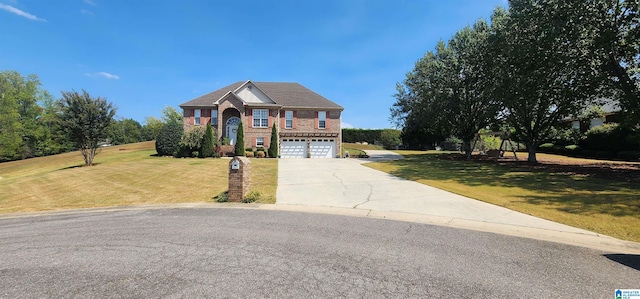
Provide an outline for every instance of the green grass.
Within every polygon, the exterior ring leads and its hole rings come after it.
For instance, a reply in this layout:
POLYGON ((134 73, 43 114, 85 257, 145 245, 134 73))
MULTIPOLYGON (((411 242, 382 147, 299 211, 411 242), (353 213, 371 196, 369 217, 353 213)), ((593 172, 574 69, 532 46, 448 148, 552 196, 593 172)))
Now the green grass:
POLYGON ((345 151, 349 151, 350 156, 363 155, 365 154, 364 150, 380 150, 384 149, 380 146, 368 144, 366 145, 362 144, 350 143, 343 143, 342 146, 342 154, 344 157, 345 151))
POLYGON ((582 176, 486 163, 441 159, 437 159, 437 152, 397 151, 405 156, 404 160, 364 164, 370 167, 404 178, 528 214, 622 239, 640 242, 640 188, 637 184, 606 180, 582 176))
MULTIPOLYGON (((105 148, 95 157, 96 166, 84 167, 81 153, 76 152, 12 162, 0 163, 0 213, 6 213, 65 209, 169 203, 213 202, 213 197, 228 189, 228 159, 181 159, 154 156, 155 152, 153 141, 105 148)), ((261 193, 260 203, 274 203, 277 183, 277 159, 251 159, 252 184, 251 190, 261 193)))

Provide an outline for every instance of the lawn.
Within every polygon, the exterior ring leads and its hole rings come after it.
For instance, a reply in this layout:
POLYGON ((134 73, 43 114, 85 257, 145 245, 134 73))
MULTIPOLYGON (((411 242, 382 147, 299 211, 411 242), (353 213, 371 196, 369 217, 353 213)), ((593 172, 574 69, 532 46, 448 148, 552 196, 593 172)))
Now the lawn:
POLYGON ((380 150, 384 149, 380 146, 369 144, 346 143, 345 143, 343 143, 342 146, 342 155, 344 156, 346 151, 348 151, 350 155, 350 156, 354 156, 363 155, 365 154, 364 150, 380 150))
MULTIPOLYGON (((466 161, 451 158, 453 154, 442 155, 442 152, 397 151, 405 156, 404 160, 364 164, 370 167, 404 178, 528 214, 622 239, 640 242, 640 185, 634 180, 640 173, 640 168, 633 166, 631 170, 627 169, 626 174, 632 177, 630 181, 595 178, 590 174, 561 171, 547 165, 528 167, 524 163, 500 164, 494 162, 466 161)), ((539 160, 561 161, 563 163, 576 163, 572 167, 596 162, 577 159, 565 159, 558 156, 540 155, 539 160)))
MULTIPOLYGON (((80 208, 172 203, 213 202, 213 197, 228 189, 228 159, 179 159, 155 156, 154 142, 138 143, 105 148, 95 157, 96 166, 84 167, 81 154, 76 152, 12 162, 0 163, 0 213, 5 213, 80 208)), ((260 203, 274 203, 277 184, 277 159, 251 159, 252 191, 258 191, 261 195, 260 203)))

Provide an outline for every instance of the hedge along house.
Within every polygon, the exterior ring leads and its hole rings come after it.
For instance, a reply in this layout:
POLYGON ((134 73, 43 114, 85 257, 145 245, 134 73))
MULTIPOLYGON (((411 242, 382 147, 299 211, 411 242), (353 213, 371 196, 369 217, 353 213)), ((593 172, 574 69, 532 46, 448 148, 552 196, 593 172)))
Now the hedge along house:
POLYGON ((297 83, 267 82, 253 82, 249 80, 234 83, 180 105, 183 110, 183 123, 185 131, 195 126, 201 126, 210 123, 221 138, 227 138, 230 144, 235 144, 238 126, 242 122, 244 133, 244 148, 267 148, 270 143, 272 126, 275 122, 278 129, 278 142, 280 158, 332 158, 341 154, 341 117, 342 107, 305 87, 297 83))

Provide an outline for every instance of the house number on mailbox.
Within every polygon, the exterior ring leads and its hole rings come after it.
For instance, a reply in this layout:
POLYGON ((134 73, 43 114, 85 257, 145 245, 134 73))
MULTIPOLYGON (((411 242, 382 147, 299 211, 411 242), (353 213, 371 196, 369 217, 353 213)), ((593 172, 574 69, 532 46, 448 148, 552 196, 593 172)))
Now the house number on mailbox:
POLYGON ((231 169, 236 170, 238 170, 240 168, 240 164, 238 160, 233 160, 231 164, 231 169))

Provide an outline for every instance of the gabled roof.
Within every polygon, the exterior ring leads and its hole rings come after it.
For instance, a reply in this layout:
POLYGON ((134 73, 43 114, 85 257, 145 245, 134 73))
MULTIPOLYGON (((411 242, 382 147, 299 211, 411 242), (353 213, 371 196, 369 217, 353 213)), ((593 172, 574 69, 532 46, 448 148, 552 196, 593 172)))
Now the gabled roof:
POLYGON ((229 93, 234 93, 242 86, 249 83, 253 84, 263 92, 277 104, 285 108, 308 108, 335 109, 344 110, 341 106, 297 83, 287 82, 263 82, 239 81, 184 103, 179 107, 197 107, 201 106, 210 107, 216 105, 217 101, 229 93))

